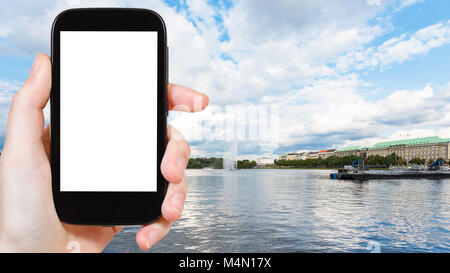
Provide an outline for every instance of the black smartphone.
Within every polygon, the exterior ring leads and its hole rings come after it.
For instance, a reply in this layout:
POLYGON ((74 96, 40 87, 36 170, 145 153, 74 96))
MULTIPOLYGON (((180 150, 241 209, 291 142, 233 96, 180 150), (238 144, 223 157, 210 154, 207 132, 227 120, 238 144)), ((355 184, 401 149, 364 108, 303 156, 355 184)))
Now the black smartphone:
POLYGON ((95 8, 65 10, 53 22, 51 55, 52 65, 51 112, 51 161, 54 204, 60 220, 72 224, 95 225, 129 225, 146 224, 157 220, 161 215, 161 206, 165 196, 167 183, 161 174, 160 166, 166 145, 166 129, 168 105, 166 92, 168 73, 168 52, 165 23, 156 12, 144 9, 95 8))

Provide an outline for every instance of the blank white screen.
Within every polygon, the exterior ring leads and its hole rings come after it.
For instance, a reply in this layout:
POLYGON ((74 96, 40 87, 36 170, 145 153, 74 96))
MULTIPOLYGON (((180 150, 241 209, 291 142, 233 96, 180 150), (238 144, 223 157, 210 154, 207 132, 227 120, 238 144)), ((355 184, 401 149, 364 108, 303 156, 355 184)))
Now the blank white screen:
POLYGON ((157 191, 157 32, 143 31, 61 31, 60 38, 60 191, 129 191, 157 191))

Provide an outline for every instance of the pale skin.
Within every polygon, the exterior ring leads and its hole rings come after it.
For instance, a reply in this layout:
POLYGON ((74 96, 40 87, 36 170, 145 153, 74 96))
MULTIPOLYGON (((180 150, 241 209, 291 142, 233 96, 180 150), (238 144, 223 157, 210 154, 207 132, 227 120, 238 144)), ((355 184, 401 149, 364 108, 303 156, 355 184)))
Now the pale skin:
MULTIPOLYGON (((65 224, 60 221, 56 213, 52 196, 50 163, 49 159, 50 139, 48 127, 44 129, 44 120, 43 109, 49 99, 51 84, 51 63, 47 55, 40 53, 36 58, 28 78, 12 100, 8 120, 5 144, 0 159, 0 252, 71 252, 75 249, 84 252, 101 252, 122 228, 118 227, 86 226, 65 224)), ((161 172, 169 183, 166 196, 161 209, 163 215, 158 221, 142 227, 136 234, 136 242, 141 249, 147 250, 168 234, 173 222, 181 218, 188 186, 184 173, 190 153, 190 147, 179 131, 168 125, 167 146, 161 165, 161 172)), ((202 110, 208 105, 208 97, 202 93, 174 84, 169 84, 167 90, 170 109, 180 109, 191 112, 202 110)))

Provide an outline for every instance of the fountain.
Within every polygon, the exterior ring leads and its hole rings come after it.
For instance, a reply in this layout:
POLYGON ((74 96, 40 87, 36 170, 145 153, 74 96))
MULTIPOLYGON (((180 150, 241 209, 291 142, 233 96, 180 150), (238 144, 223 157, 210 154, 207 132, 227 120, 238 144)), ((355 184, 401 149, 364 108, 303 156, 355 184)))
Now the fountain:
POLYGON ((236 139, 230 143, 230 149, 227 153, 226 151, 223 161, 223 168, 227 170, 236 170, 237 160, 238 148, 238 144, 236 139))

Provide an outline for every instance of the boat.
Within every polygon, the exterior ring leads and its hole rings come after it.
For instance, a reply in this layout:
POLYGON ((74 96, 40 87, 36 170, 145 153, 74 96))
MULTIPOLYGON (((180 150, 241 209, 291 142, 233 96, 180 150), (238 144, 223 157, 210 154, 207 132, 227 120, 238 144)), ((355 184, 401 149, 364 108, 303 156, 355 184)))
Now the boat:
POLYGON ((368 166, 364 164, 364 159, 358 159, 353 162, 351 166, 344 166, 344 169, 339 169, 337 173, 330 173, 330 179, 355 180, 387 179, 433 179, 450 178, 450 172, 448 166, 444 164, 444 160, 437 160, 428 166, 428 168, 412 167, 397 167, 386 170, 369 170, 368 166))
POLYGON ((210 167, 204 167, 203 170, 206 171, 211 171, 215 169, 211 167, 210 167))

